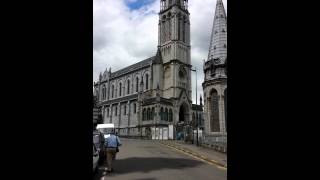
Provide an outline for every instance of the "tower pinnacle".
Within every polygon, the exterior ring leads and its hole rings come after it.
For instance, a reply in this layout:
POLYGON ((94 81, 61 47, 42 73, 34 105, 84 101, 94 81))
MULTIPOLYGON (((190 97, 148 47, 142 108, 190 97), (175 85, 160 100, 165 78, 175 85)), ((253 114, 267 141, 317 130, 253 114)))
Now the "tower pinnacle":
POLYGON ((227 56, 227 18, 226 14, 222 0, 217 0, 215 14, 214 18, 212 31, 211 35, 209 51, 208 56, 208 60, 214 60, 215 65, 216 64, 224 64, 225 60, 227 56))

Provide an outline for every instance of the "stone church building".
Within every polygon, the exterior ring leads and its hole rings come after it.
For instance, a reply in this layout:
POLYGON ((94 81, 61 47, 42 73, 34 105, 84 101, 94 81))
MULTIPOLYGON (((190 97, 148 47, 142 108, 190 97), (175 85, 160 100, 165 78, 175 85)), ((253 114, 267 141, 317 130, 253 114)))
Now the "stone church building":
POLYGON ((191 92, 191 78, 190 35, 190 21, 188 9, 188 0, 161 0, 160 7, 158 29, 158 42, 157 53, 151 57, 112 73, 111 68, 100 74, 99 81, 94 84, 95 92, 98 96, 98 105, 101 109, 104 123, 114 123, 120 135, 135 136, 142 136, 154 139, 177 139, 181 134, 183 138, 190 137, 192 133, 192 126, 195 120, 192 116, 195 110, 203 109, 196 105, 192 105, 191 92))
POLYGON ((191 93, 191 82, 190 31, 190 21, 188 7, 188 0, 160 0, 160 7, 158 29, 158 42, 157 53, 151 57, 117 71, 112 72, 110 68, 101 73, 98 82, 94 82, 94 90, 98 100, 98 106, 101 110, 103 123, 114 123, 119 135, 124 136, 141 136, 151 139, 182 139, 195 138, 192 131, 198 125, 203 132, 203 136, 202 142, 206 144, 215 145, 225 152, 227 147, 227 47, 227 18, 222 0, 217 0, 216 9, 214 18, 209 50, 208 57, 203 66, 205 78, 202 84, 204 93, 204 108, 202 108, 202 99, 199 105, 192 104, 191 93))
POLYGON ((217 0, 216 8, 215 13, 212 31, 208 57, 207 61, 205 61, 203 67, 205 75, 203 85, 202 83, 204 94, 204 105, 205 131, 206 135, 204 141, 208 144, 213 144, 223 150, 221 151, 226 151, 227 147, 227 17, 222 0, 217 0))

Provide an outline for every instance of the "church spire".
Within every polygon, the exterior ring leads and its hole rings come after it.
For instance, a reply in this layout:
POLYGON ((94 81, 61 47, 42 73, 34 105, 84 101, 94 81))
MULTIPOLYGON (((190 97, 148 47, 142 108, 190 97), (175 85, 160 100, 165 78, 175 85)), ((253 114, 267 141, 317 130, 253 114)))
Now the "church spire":
POLYGON ((215 64, 224 64, 225 60, 227 56, 227 18, 224 6, 222 0, 217 0, 215 14, 214 18, 212 31, 211 35, 209 51, 208 56, 208 60, 215 60, 215 64))

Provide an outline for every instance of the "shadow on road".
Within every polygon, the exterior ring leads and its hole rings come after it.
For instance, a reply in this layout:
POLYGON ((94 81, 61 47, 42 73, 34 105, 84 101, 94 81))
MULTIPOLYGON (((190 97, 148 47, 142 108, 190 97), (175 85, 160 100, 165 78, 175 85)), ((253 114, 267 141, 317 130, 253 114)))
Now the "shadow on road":
POLYGON ((204 163, 198 161, 189 159, 177 158, 171 158, 151 157, 134 157, 132 158, 122 159, 116 160, 114 166, 117 171, 117 173, 124 173, 139 172, 144 172, 146 173, 154 170, 169 169, 180 169, 194 167, 204 163))
MULTIPOLYGON (((203 163, 203 162, 195 160, 189 159, 177 158, 173 158, 151 157, 132 157, 134 158, 119 159, 114 162, 114 166, 115 172, 111 175, 130 173, 138 172, 147 173, 151 171, 165 169, 179 169, 190 168, 204 164, 203 163)), ((103 174, 100 170, 100 172, 96 174, 96 178, 93 179, 95 179, 103 176, 103 174)), ((148 178, 146 179, 139 179, 142 180, 156 180, 148 178)))

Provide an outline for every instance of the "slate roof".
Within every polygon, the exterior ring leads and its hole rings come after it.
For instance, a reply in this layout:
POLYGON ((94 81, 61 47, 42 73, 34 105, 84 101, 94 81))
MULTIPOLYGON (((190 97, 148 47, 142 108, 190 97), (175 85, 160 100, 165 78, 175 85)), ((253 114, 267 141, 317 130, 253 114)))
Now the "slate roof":
POLYGON ((111 78, 115 78, 128 73, 138 70, 145 67, 150 66, 150 65, 152 61, 155 57, 155 56, 148 58, 139 62, 124 68, 112 73, 111 74, 111 78))

